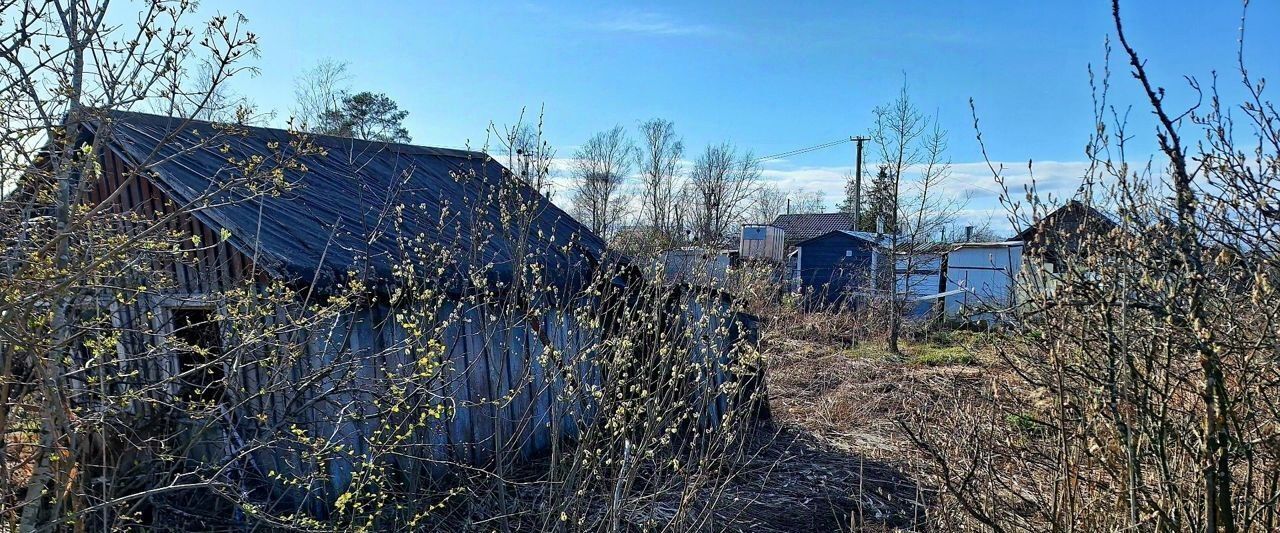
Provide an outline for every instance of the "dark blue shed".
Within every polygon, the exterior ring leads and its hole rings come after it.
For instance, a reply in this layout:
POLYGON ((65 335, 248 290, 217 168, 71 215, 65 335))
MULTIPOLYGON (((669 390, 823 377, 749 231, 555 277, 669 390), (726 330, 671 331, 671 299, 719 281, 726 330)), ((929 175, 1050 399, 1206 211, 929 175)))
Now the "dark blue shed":
POLYGON ((837 230, 796 243, 797 255, 796 278, 805 292, 816 296, 819 300, 829 304, 840 303, 852 292, 863 290, 869 285, 873 261, 879 241, 877 234, 844 230, 837 230))

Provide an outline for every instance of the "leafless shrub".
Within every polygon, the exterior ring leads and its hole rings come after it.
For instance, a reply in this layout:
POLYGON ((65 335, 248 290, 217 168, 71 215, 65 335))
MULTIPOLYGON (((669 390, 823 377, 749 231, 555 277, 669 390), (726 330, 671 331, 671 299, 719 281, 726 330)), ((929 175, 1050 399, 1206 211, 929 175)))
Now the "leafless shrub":
MULTIPOLYGON (((1003 359, 1019 380, 992 384, 980 408, 958 412, 938 406, 959 421, 944 427, 908 424, 917 443, 933 461, 937 481, 946 489, 938 519, 952 527, 972 527, 1000 531, 1078 530, 1083 531, 1269 531, 1277 528, 1276 502, 1280 495, 1276 397, 1276 315, 1280 302, 1272 282, 1277 273, 1277 171, 1280 167, 1276 111, 1240 56, 1237 71, 1245 100, 1232 108, 1219 97, 1216 79, 1208 86, 1187 78, 1200 103, 1184 110, 1173 111, 1126 34, 1118 2, 1113 2, 1115 28, 1122 53, 1154 119, 1159 159, 1139 164, 1126 160, 1126 117, 1109 102, 1109 66, 1095 80, 1097 131, 1087 150, 1092 162, 1079 199, 1110 213, 1116 227, 1104 233, 1050 236, 1041 244, 1080 243, 1036 296, 1020 335, 1003 350, 1003 359)), ((1032 209, 1011 211, 1016 220, 1038 219, 1045 210, 1032 188, 1025 195, 1032 209)))
POLYGON ((236 124, 176 123, 176 132, 200 131, 198 143, 169 145, 123 164, 111 146, 117 111, 173 97, 196 116, 207 107, 195 88, 176 93, 166 85, 196 49, 219 67, 208 98, 257 43, 236 18, 219 18, 189 29, 189 2, 143 3, 133 42, 106 22, 106 2, 20 2, 0 42, 8 50, 2 91, 5 154, 0 252, 0 434, 0 520, 14 530, 165 528, 321 530, 515 529, 709 529, 746 520, 736 473, 767 471, 755 430, 759 362, 741 306, 716 289, 648 284, 627 264, 602 256, 579 280, 551 279, 548 259, 578 254, 584 235, 550 243, 536 222, 548 206, 528 188, 544 185, 553 151, 520 125, 495 135, 512 173, 494 177, 475 170, 451 176, 470 193, 462 205, 425 206, 403 201, 411 169, 391 180, 389 190, 341 200, 368 218, 366 243, 389 234, 396 244, 389 276, 374 269, 371 250, 353 250, 346 272, 316 272, 315 280, 274 280, 251 245, 240 276, 217 276, 235 268, 222 260, 253 237, 225 231, 202 232, 196 216, 205 210, 295 195, 309 185, 303 176, 336 159, 356 164, 378 145, 353 142, 343 151, 321 149, 308 134, 290 130, 250 155, 241 150, 254 131, 236 124), (194 152, 220 154, 227 162, 191 200, 121 207, 166 161, 194 152), (406 227, 407 217, 430 208, 447 240, 434 240, 406 227), (496 261, 486 254, 499 239, 511 244, 496 261), (448 435, 466 417, 466 439, 448 435))

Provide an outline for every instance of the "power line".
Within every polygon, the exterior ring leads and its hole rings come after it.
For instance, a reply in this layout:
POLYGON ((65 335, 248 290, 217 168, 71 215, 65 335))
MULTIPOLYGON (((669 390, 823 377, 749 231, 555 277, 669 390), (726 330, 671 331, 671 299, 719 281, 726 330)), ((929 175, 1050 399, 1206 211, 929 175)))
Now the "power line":
POLYGON ((752 162, 761 162, 766 160, 789 157, 819 150, 854 141, 849 137, 808 147, 757 158, 752 162))

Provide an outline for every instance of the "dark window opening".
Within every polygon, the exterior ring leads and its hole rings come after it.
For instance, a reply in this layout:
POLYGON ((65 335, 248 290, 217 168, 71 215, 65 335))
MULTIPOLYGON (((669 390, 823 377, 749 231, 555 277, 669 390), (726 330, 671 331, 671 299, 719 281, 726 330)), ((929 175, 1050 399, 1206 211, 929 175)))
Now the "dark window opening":
POLYGON ((209 402, 220 402, 225 392, 225 372, 220 361, 222 353, 221 337, 218 323, 210 309, 174 309, 172 312, 174 333, 178 363, 179 381, 179 394, 184 398, 209 402))
POLYGON ((74 387, 78 387, 102 384, 102 380, 117 374, 113 371, 115 360, 116 344, 124 339, 111 339, 115 329, 112 327, 111 316, 107 310, 99 306, 86 304, 72 308, 69 314, 69 328, 71 356, 77 367, 84 368, 84 372, 72 372, 66 376, 74 387))

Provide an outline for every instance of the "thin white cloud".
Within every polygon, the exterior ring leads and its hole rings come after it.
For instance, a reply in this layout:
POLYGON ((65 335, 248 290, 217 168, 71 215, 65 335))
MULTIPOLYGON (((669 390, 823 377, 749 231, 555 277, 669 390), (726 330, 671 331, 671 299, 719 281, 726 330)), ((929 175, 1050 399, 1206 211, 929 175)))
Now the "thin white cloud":
POLYGON ((729 34, 724 29, 706 24, 684 22, 665 14, 654 11, 632 9, 605 14, 587 24, 589 27, 598 31, 660 36, 677 36, 700 37, 721 36, 729 34))
MULTIPOLYGON (((1001 189, 986 162, 952 163, 950 177, 943 182, 938 194, 963 201, 966 206, 957 213, 958 222, 980 225, 989 222, 992 228, 1003 230, 1009 226, 1006 208, 1000 202, 1001 189)), ((1034 179, 1036 193, 1043 199, 1051 197, 1059 200, 1072 196, 1081 183, 1088 168, 1088 162, 1034 162, 1029 172, 1025 162, 999 162, 993 163, 1002 173, 1013 203, 1023 202, 1025 198, 1025 187, 1030 187, 1034 179)), ((767 168, 761 172, 764 179, 784 190, 793 191, 804 190, 821 191, 832 206, 844 198, 846 178, 854 169, 850 166, 827 166, 821 167, 767 168)), ((864 169, 864 188, 873 174, 874 166, 864 169)), ((907 175, 908 188, 913 176, 907 175)))
MULTIPOLYGON (((1000 201, 1001 189, 986 162, 952 163, 950 177, 942 183, 937 193, 942 197, 955 199, 963 205, 956 211, 956 223, 960 225, 970 224, 980 227, 989 225, 997 234, 1012 233, 1008 210, 1000 201)), ((1089 164, 1081 161, 1035 161, 1029 171, 1026 162, 992 162, 1001 171, 1013 203, 1025 203, 1025 187, 1031 186, 1034 177, 1035 191, 1043 201, 1061 201, 1072 196, 1081 184, 1089 164)), ((761 175, 764 181, 790 193, 818 192, 823 195, 829 210, 844 199, 847 176, 853 172, 852 166, 790 166, 784 161, 764 161, 761 175)), ((574 158, 557 158, 552 161, 550 185, 553 201, 565 209, 571 209, 569 172, 574 158)), ((864 170, 864 188, 873 176, 874 164, 864 170)), ((910 188, 915 176, 908 175, 904 187, 910 188)), ((686 172, 693 162, 684 161, 686 172)))

